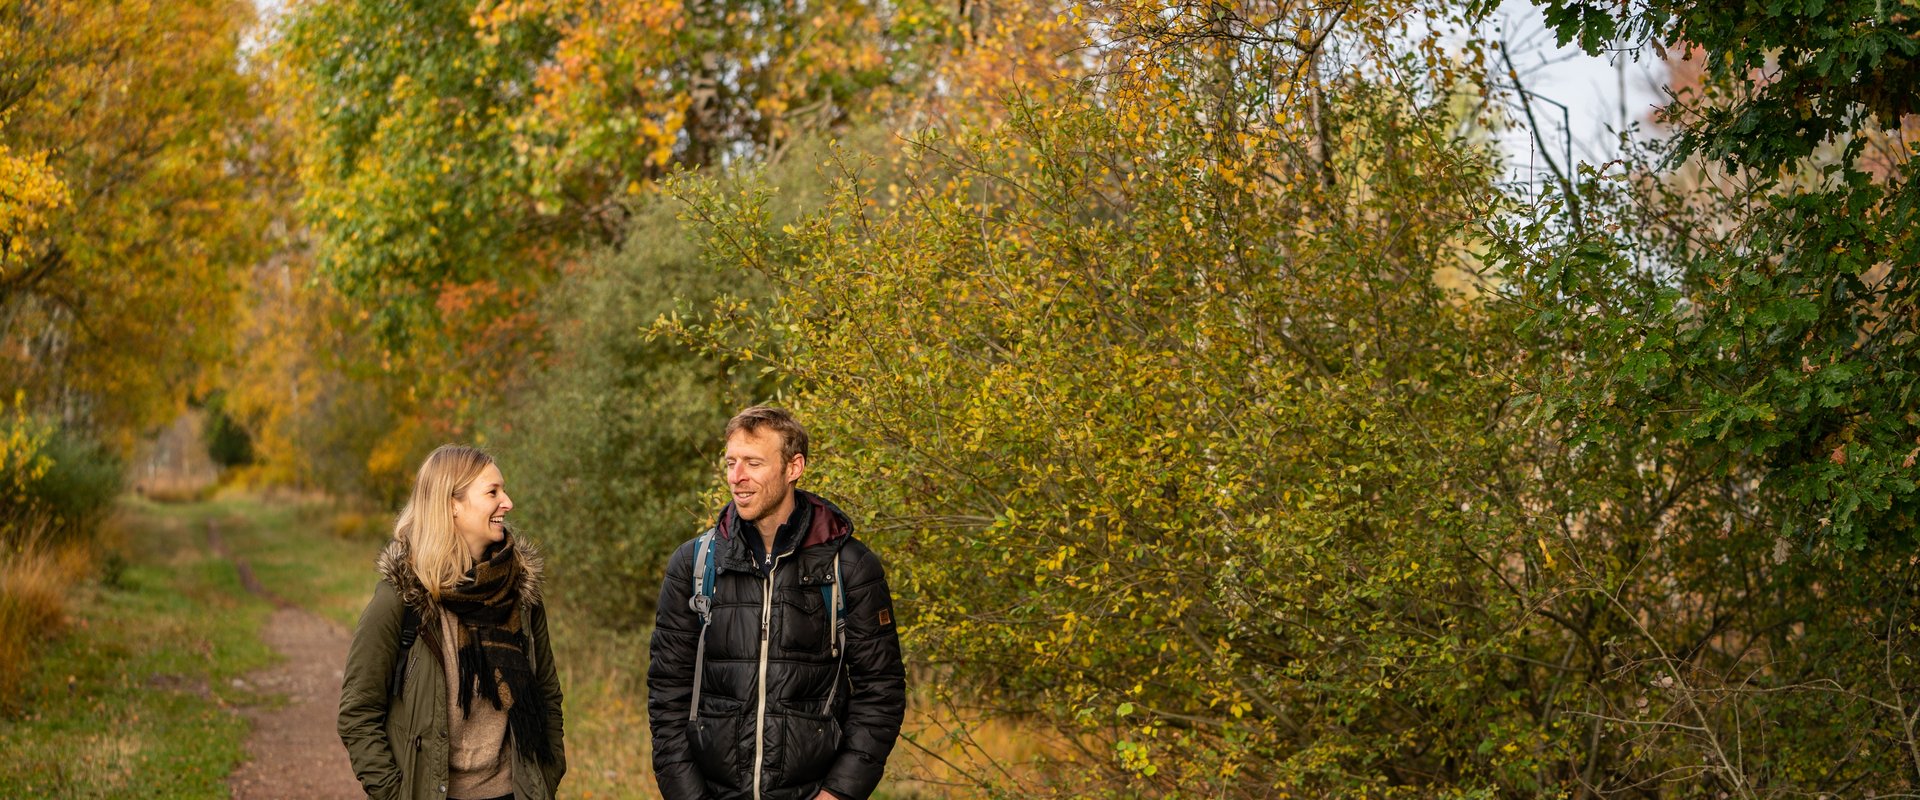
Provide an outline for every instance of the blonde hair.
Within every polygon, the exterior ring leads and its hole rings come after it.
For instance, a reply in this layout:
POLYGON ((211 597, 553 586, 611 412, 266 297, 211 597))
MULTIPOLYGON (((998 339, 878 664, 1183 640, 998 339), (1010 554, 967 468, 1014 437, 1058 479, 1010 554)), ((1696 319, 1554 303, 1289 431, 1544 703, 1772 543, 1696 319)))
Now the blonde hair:
POLYGON ((436 448, 421 465, 410 498, 395 523, 394 538, 407 546, 414 572, 434 600, 453 587, 473 566, 473 557, 459 541, 454 531, 452 504, 494 459, 476 447, 448 444, 436 448))

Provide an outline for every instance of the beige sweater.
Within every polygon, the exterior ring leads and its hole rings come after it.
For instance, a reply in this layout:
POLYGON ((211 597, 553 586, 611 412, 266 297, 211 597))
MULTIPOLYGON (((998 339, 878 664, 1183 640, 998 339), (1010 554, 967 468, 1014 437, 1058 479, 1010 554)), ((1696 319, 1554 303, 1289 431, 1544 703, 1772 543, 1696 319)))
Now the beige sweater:
POLYGON ((511 753, 508 749, 507 710, 514 700, 504 681, 499 686, 503 708, 495 709, 492 703, 476 694, 471 704, 471 717, 463 713, 459 703, 459 689, 456 624, 454 614, 440 614, 445 657, 444 662, 449 690, 449 773, 447 795, 451 800, 475 800, 498 797, 514 793, 511 753))

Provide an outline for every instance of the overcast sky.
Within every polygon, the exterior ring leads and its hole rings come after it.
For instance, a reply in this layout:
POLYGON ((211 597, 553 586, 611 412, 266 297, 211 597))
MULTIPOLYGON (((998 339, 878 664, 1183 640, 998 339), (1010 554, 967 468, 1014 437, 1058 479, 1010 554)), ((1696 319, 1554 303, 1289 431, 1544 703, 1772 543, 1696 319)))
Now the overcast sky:
MULTIPOLYGON (((1484 35, 1498 35, 1508 43, 1523 85, 1537 97, 1534 110, 1544 138, 1558 162, 1569 148, 1574 162, 1603 162, 1617 153, 1617 132, 1635 123, 1646 129, 1651 111, 1663 96, 1666 67, 1649 52, 1642 52, 1637 62, 1628 54, 1618 54, 1611 59, 1586 56, 1575 47, 1556 47, 1552 33, 1545 28, 1540 11, 1528 0, 1505 0, 1484 35)), ((1513 131, 1501 137, 1515 170, 1524 170, 1530 162, 1543 168, 1535 157, 1540 148, 1525 131, 1513 131)))

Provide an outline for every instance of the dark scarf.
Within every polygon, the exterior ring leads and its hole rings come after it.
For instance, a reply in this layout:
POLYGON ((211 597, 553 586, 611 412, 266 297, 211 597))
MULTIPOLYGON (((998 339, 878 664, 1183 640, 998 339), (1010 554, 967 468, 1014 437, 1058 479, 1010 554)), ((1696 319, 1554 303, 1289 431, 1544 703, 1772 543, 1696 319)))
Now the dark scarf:
POLYGON ((457 652, 459 706, 468 715, 476 692, 497 709, 506 708, 511 733, 520 752, 543 763, 551 761, 547 732, 545 699, 535 685, 528 653, 531 643, 523 629, 519 591, 524 567, 510 539, 491 547, 482 562, 476 564, 463 581, 441 596, 441 606, 455 617, 453 649, 457 652), (504 707, 500 687, 503 682, 508 691, 504 707))

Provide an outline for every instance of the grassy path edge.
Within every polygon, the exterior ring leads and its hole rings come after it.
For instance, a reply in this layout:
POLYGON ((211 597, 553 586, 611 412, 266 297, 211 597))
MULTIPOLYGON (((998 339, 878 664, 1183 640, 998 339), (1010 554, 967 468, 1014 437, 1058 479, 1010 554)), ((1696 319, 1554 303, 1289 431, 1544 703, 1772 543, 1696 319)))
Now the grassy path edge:
POLYGON ((208 516, 222 512, 217 504, 173 507, 125 499, 104 539, 106 568, 78 584, 70 597, 64 625, 37 652, 17 710, 0 720, 0 796, 122 797, 134 794, 164 798, 224 797, 226 776, 243 760, 247 722, 232 709, 275 702, 250 687, 242 676, 273 663, 276 657, 257 635, 272 606, 246 592, 232 563, 210 553, 200 533, 208 516))

